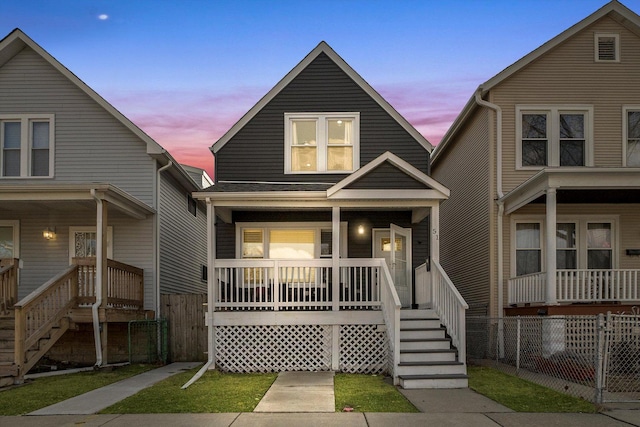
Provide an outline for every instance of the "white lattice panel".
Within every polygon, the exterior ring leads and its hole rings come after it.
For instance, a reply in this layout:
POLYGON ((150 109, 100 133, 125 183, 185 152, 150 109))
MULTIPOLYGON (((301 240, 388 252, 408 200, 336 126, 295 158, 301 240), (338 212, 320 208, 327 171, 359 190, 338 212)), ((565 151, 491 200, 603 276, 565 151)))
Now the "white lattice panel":
POLYGON ((364 373, 368 374, 388 372, 388 350, 387 333, 378 331, 377 325, 342 325, 340 328, 340 371, 348 373, 364 373))
POLYGON ((321 370, 331 370, 331 327, 320 325, 284 325, 282 326, 221 326, 215 328, 216 363, 220 370, 233 372, 265 372, 321 370))

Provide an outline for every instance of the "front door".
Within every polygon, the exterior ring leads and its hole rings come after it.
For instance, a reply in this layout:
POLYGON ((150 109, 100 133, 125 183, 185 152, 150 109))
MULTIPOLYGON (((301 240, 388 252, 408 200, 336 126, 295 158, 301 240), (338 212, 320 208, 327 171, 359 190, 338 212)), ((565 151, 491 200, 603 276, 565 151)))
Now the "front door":
POLYGON ((411 229, 401 227, 391 224, 391 229, 386 229, 374 230, 374 258, 384 258, 389 268, 397 292, 400 300, 403 307, 410 307, 412 302, 411 249, 411 229))

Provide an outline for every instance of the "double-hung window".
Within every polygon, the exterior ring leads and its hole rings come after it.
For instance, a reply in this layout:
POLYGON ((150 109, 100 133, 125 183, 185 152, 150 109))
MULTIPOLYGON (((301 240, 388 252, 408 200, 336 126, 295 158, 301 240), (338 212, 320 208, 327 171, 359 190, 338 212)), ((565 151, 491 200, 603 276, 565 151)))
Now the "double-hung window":
POLYGON ((592 107, 573 107, 561 108, 557 107, 543 108, 518 106, 517 111, 517 146, 518 168, 537 168, 549 166, 588 166, 592 164, 592 132, 591 127, 592 107))
POLYGON ((297 174, 302 173, 339 173, 352 172, 359 167, 359 113, 285 113, 285 173, 297 174))
POLYGON ((541 224, 538 222, 518 222, 516 225, 516 238, 515 240, 516 246, 515 250, 516 254, 516 275, 520 276, 540 272, 542 267, 542 253, 541 224))
POLYGON ((623 157, 624 166, 635 167, 640 167, 640 106, 636 107, 623 107, 623 120, 624 124, 623 131, 624 136, 623 147, 624 156, 623 157))
POLYGON ((53 177, 54 127, 54 115, 0 115, 0 177, 53 177))

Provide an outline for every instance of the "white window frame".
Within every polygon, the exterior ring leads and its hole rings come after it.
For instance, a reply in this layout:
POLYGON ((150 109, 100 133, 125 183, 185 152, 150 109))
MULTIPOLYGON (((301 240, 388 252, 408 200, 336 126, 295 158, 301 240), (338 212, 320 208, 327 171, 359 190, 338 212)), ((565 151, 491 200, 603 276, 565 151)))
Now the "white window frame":
MULTIPOLYGON (((577 269, 587 269, 587 224, 592 223, 611 223, 612 255, 612 269, 617 269, 619 265, 619 255, 620 251, 619 244, 619 226, 620 220, 619 215, 558 215, 556 219, 556 223, 574 223, 576 226, 576 235, 577 269)), ((511 219, 510 230, 511 234, 510 239, 510 277, 516 277, 516 223, 539 223, 541 236, 541 271, 546 272, 546 219, 544 215, 512 215, 511 219)))
POLYGON ((615 33, 594 33, 594 58, 595 62, 602 63, 620 63, 620 38, 619 34, 615 33), (599 38, 613 38, 615 45, 615 59, 611 60, 600 59, 599 50, 599 38))
POLYGON ((594 107, 590 105, 556 105, 552 106, 544 105, 516 105, 516 170, 538 170, 550 167, 560 167, 560 114, 583 114, 585 118, 585 154, 585 162, 584 166, 561 166, 563 167, 572 168, 593 166, 594 161, 593 148, 593 120, 594 107), (525 114, 547 114, 547 165, 539 166, 522 166, 522 116, 525 114))
POLYGON ((13 258, 18 259, 20 258, 20 238, 19 240, 20 232, 20 220, 0 220, 0 226, 7 227, 9 226, 13 228, 13 258))
MULTIPOLYGON (((71 264, 72 260, 75 256, 75 232, 88 233, 97 233, 95 226, 69 226, 69 245, 68 249, 69 259, 69 264, 71 264)), ((107 230, 107 258, 113 259, 113 227, 108 225, 107 230)))
POLYGON ((360 120, 360 113, 356 112, 311 112, 307 113, 285 113, 284 116, 285 151, 284 156, 284 174, 336 174, 351 173, 355 171, 359 168, 360 160, 359 156, 360 152, 359 145, 360 128, 359 124, 360 120), (353 150, 352 157, 353 163, 351 169, 342 171, 338 170, 327 170, 328 135, 327 120, 340 118, 353 120, 353 139, 352 144, 353 150), (307 120, 316 122, 316 128, 317 136, 316 140, 317 158, 317 166, 315 171, 293 171, 291 167, 291 156, 293 132, 292 131, 292 125, 294 120, 307 120))
MULTIPOLYGON (((622 110, 622 118, 623 126, 622 133, 623 137, 622 146, 622 163, 623 167, 628 167, 627 161, 628 139, 628 112, 640 112, 640 105, 623 105, 622 110)), ((637 166, 628 166, 631 167, 639 167, 637 166)))
MULTIPOLYGON (((263 240, 263 259, 269 259, 269 231, 275 229, 314 229, 316 234, 315 236, 314 259, 327 258, 321 256, 321 231, 332 230, 332 222, 240 222, 236 224, 236 259, 243 259, 242 253, 243 235, 244 229, 262 230, 263 240)), ((340 223, 340 257, 345 257, 347 253, 348 229, 348 223, 344 221, 340 223)), ((259 259, 257 258, 246 258, 249 259, 259 259)))
POLYGON ((4 126, 0 126, 0 179, 16 179, 20 178, 39 179, 44 179, 53 178, 54 174, 55 142, 55 115, 51 114, 20 114, 14 115, 2 114, 0 117, 0 124, 4 122, 21 122, 21 128, 20 167, 20 176, 4 176, 4 163, 2 158, 4 151, 4 126), (32 122, 49 122, 49 174, 45 176, 31 176, 32 150, 32 122))

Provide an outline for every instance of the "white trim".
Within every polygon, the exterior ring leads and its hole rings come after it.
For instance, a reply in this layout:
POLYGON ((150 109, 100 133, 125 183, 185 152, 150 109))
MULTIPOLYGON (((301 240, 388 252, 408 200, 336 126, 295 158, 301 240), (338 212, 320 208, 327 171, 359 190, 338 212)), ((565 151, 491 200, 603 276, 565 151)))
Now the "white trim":
POLYGON ((594 61, 597 63, 620 63, 620 35, 617 33, 599 33, 595 32, 594 35, 594 61), (615 47, 614 45, 615 50, 614 54, 616 59, 608 60, 600 59, 599 40, 601 38, 614 38, 615 47))
POLYGON ((13 228, 13 258, 20 258, 20 220, 0 220, 0 226, 5 227, 9 226, 13 228))
POLYGON ((20 165, 20 176, 4 176, 4 163, 2 159, 4 152, 4 126, 0 126, 0 179, 45 179, 54 177, 55 135, 55 114, 0 114, 0 125, 4 122, 20 122, 21 126, 20 165), (31 175, 33 140, 33 122, 44 122, 49 124, 48 148, 49 152, 49 156, 48 175, 36 176, 31 175))
MULTIPOLYGON (((623 125, 622 130, 622 167, 629 167, 627 163, 627 159, 628 139, 628 112, 640 112, 640 105, 622 105, 622 121, 623 125)), ((640 167, 640 165, 636 166, 630 166, 633 167, 640 167)))
MULTIPOLYGON (((73 256, 75 258, 75 247, 74 236, 76 232, 91 233, 96 233, 97 238, 97 230, 96 226, 69 226, 69 233, 68 237, 69 241, 68 251, 69 257, 69 263, 71 264, 73 256)), ((113 259, 113 226, 107 226, 107 258, 113 259)))
POLYGON ((284 174, 337 174, 350 173, 358 169, 360 162, 360 112, 307 112, 303 113, 284 113, 284 131, 285 135, 284 144, 284 174), (352 144, 350 145, 352 149, 352 167, 347 170, 327 170, 328 152, 328 132, 327 121, 331 119, 343 119, 352 121, 352 144), (292 157, 292 127, 294 121, 312 121, 316 123, 316 169, 308 171, 293 171, 291 167, 292 157))
POLYGON ((560 129, 559 120, 561 114, 583 114, 585 119, 584 126, 584 137, 585 141, 584 154, 584 160, 585 164, 581 166, 561 166, 569 168, 580 167, 588 167, 594 165, 594 131, 593 127, 594 117, 594 109, 593 105, 516 105, 516 115, 515 119, 516 133, 516 170, 539 170, 548 167, 560 167, 560 129), (545 114, 547 118, 547 164, 540 166, 522 166, 522 118, 523 114, 545 114))
POLYGON ((380 95, 337 54, 326 42, 322 41, 299 63, 282 79, 228 131, 210 148, 213 153, 217 153, 221 148, 281 91, 292 81, 310 64, 322 53, 328 56, 349 77, 359 86, 393 118, 426 150, 430 153, 433 151, 433 147, 422 134, 421 134, 380 95))
MULTIPOLYGON (((315 244, 314 251, 314 259, 321 259, 321 231, 332 230, 332 221, 322 222, 315 221, 305 222, 237 222, 235 227, 236 233, 236 259, 243 259, 242 255, 243 229, 261 229, 263 237, 263 259, 270 259, 268 255, 269 239, 269 230, 278 229, 314 229, 316 234, 314 240, 315 244)), ((348 249, 348 223, 345 221, 340 221, 340 252, 339 256, 346 258, 348 249)))

